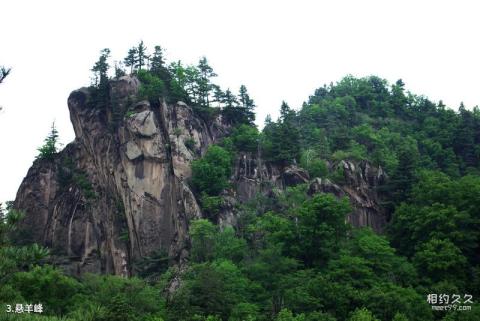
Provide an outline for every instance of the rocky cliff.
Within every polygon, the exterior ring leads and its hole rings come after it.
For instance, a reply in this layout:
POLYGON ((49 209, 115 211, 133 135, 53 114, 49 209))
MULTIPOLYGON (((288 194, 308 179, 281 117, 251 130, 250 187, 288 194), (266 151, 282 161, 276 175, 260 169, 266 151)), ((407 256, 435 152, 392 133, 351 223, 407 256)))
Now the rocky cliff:
MULTIPOLYGON (((147 101, 138 101, 139 81, 133 77, 123 77, 109 84, 109 103, 99 106, 91 90, 84 88, 72 92, 67 102, 76 137, 54 160, 36 160, 19 188, 14 206, 26 212, 26 217, 20 227, 22 241, 35 242, 51 247, 55 264, 61 265, 74 274, 89 272, 132 275, 132 263, 159 250, 164 250, 175 264, 183 262, 187 258, 189 245, 188 228, 190 220, 202 217, 202 212, 188 182, 190 175, 190 162, 204 153, 209 145, 220 141, 230 130, 220 116, 208 121, 196 116, 190 107, 181 102, 169 106, 163 101, 152 104, 147 101)), ((235 204, 247 201, 259 193, 269 194, 273 187, 283 188, 301 183, 309 183, 309 193, 331 192, 338 196, 349 196, 354 209, 348 219, 356 226, 368 225, 380 231, 385 223, 385 215, 380 206, 376 188, 386 179, 383 171, 364 162, 359 164, 345 161, 330 165, 331 169, 343 167, 344 179, 341 184, 335 184, 328 180, 309 177, 307 172, 295 166, 283 168, 264 162, 259 155, 240 154, 237 158, 232 176, 233 190, 226 194, 227 204, 220 214, 218 223, 235 225, 237 216, 235 204)))

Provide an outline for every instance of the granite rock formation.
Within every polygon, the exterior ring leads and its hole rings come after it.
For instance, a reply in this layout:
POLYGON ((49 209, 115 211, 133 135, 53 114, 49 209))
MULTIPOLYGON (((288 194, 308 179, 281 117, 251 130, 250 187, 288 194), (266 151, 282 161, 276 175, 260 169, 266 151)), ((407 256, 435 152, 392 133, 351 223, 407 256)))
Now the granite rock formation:
MULTIPOLYGON (((206 122, 184 103, 168 104, 164 101, 153 103, 138 99, 139 81, 134 77, 126 76, 109 83, 109 104, 100 105, 90 89, 84 88, 72 92, 68 99, 68 106, 76 138, 51 160, 36 160, 29 170, 18 191, 14 206, 24 211, 26 216, 19 229, 22 242, 36 242, 51 248, 55 264, 62 266, 73 275, 86 272, 107 273, 127 276, 132 274, 134 262, 160 249, 167 252, 173 263, 183 263, 188 255, 189 241, 188 228, 190 220, 202 217, 202 211, 188 183, 191 161, 205 153, 209 145, 219 142, 229 131, 229 125, 223 122, 220 116, 206 122)), ((375 189, 387 179, 381 168, 374 168, 365 162, 358 164, 346 161, 330 165, 331 169, 342 167, 345 179, 342 184, 335 184, 326 179, 310 178, 306 171, 294 165, 285 168, 263 161, 261 155, 241 154, 236 159, 231 181, 234 189, 224 192, 225 205, 217 220, 220 225, 235 225, 237 217, 236 204, 247 201, 259 193, 267 195, 275 188, 281 189, 303 183, 309 184, 309 193, 324 192, 334 193, 338 197, 349 196, 354 210, 348 218, 356 226, 368 225, 380 232, 386 221, 375 189)))

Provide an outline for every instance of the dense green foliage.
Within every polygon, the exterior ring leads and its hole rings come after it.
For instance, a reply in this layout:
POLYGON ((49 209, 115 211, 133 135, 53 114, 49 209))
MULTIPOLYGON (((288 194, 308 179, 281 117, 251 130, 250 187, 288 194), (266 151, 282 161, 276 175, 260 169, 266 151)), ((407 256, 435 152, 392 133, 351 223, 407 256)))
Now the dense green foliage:
MULTIPOLYGON (((206 218, 190 222, 190 254, 187 263, 180 268, 169 265, 168 253, 160 250, 135 262, 133 268, 138 278, 86 275, 78 279, 66 275, 60 270, 42 263, 48 251, 36 245, 12 246, 11 238, 22 213, 9 208, 8 213, 1 212, 0 241, 0 304, 43 302, 45 306, 45 317, 26 315, 22 320, 64 320, 207 321, 376 321, 480 320, 480 307, 477 302, 480 292, 480 110, 468 110, 462 105, 457 112, 405 91, 401 79, 391 86, 384 80, 374 76, 359 79, 349 76, 334 84, 319 88, 297 112, 282 102, 279 118, 274 122, 269 116, 261 133, 253 124, 255 104, 243 85, 238 96, 212 83, 215 73, 205 57, 195 66, 185 66, 180 61, 166 65, 161 47, 156 46, 151 57, 142 41, 138 46, 131 48, 123 61, 128 70, 116 64, 116 78, 128 72, 137 76, 141 83, 138 99, 148 99, 151 103, 185 101, 203 118, 208 119, 219 114, 230 126, 230 135, 219 144, 210 146, 203 156, 192 162, 191 184, 206 218), (346 184, 343 169, 333 166, 342 160, 368 161, 385 169, 388 176, 387 182, 377 188, 391 217, 384 234, 378 234, 367 228, 354 228, 347 223, 347 216, 352 210, 347 199, 338 199, 330 194, 307 194, 308 185, 300 185, 283 190, 273 189, 269 196, 259 195, 248 203, 239 205, 237 228, 215 226, 224 202, 223 196, 231 187, 230 179, 235 158, 242 153, 254 154, 279 167, 296 164, 306 169, 312 177, 328 178, 339 184, 346 184), (471 311, 433 311, 426 297, 430 294, 473 294, 471 311)), ((101 99, 108 79, 108 50, 104 50, 93 69, 95 76, 93 86, 101 99)), ((74 184, 83 189, 91 188, 85 176, 71 168, 64 176, 66 184, 74 184)), ((185 146, 197 153, 194 140, 185 140, 185 146)), ((19 320, 18 316, 10 314, 6 320, 19 320)))
MULTIPOLYGON (((148 99, 152 105, 156 106, 163 100, 171 104, 182 101, 190 105, 199 116, 206 120, 210 120, 218 114, 222 114, 224 121, 233 125, 246 124, 253 125, 256 116, 253 111, 255 104, 248 92, 246 86, 241 85, 237 96, 232 93, 230 89, 223 91, 220 87, 212 82, 212 78, 217 76, 205 57, 201 58, 197 65, 185 65, 180 61, 176 61, 166 64, 163 49, 157 45, 150 56, 147 46, 141 41, 138 45, 129 49, 127 55, 122 62, 114 64, 114 79, 118 79, 128 73, 137 76, 141 83, 138 99, 148 99)), ((129 110, 115 110, 116 104, 110 101, 109 88, 109 65, 110 50, 106 48, 101 50, 99 59, 91 69, 93 73, 89 105, 93 108, 112 108, 114 116, 113 121, 114 127, 129 110)))
POLYGON ((192 168, 192 184, 197 190, 205 193, 211 196, 218 195, 222 190, 228 186, 228 181, 231 170, 232 161, 230 153, 220 146, 211 145, 204 156, 200 159, 193 161, 191 166, 192 168))

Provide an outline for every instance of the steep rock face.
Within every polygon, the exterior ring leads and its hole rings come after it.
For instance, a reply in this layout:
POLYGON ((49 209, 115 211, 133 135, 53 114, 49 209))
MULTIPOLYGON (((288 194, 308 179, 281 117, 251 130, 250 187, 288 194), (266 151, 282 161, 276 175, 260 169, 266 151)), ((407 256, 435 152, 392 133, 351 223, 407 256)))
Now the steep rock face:
POLYGON ((353 212, 348 217, 349 222, 355 227, 368 226, 377 232, 381 232, 386 224, 386 214, 384 208, 380 205, 381 201, 377 188, 385 183, 387 177, 381 167, 372 167, 368 162, 364 161, 357 164, 350 161, 342 161, 336 164, 331 167, 343 169, 343 180, 336 184, 328 179, 315 178, 309 185, 309 195, 320 192, 327 193, 331 193, 338 197, 348 197, 352 206, 353 212))
MULTIPOLYGON (((132 275, 135 261, 160 250, 166 251, 174 263, 182 263, 188 254, 189 242, 188 229, 189 221, 203 216, 199 205, 187 183, 191 175, 190 162, 205 153, 209 145, 216 143, 229 132, 229 126, 223 123, 220 116, 207 122, 195 115, 190 107, 180 101, 174 105, 158 102, 138 101, 139 81, 133 77, 124 77, 109 83, 109 104, 103 104, 92 90, 84 88, 72 92, 67 102, 76 137, 54 160, 36 160, 28 172, 18 191, 14 206, 25 211, 27 217, 20 226, 18 240, 22 242, 36 242, 52 248, 54 262, 75 274, 87 272, 132 275)), ((331 172, 342 168, 342 178, 337 184, 327 179, 310 178, 307 172, 295 165, 283 167, 263 161, 261 155, 241 154, 236 159, 231 179, 233 188, 223 192, 224 203, 217 220, 221 226, 237 224, 238 204, 249 201, 258 194, 274 197, 276 190, 299 184, 309 184, 309 193, 325 192, 349 197, 354 211, 347 217, 354 226, 369 226, 381 232, 386 220, 376 188, 387 179, 381 168, 373 168, 366 162, 356 163, 345 161, 329 165, 331 172)))
POLYGON ((27 216, 20 229, 30 236, 30 240, 51 247, 58 264, 64 264, 73 273, 94 272, 127 275, 131 274, 132 262, 159 249, 165 250, 178 263, 187 256, 188 240, 188 221, 201 216, 201 212, 193 194, 185 181, 190 175, 190 161, 205 152, 208 146, 216 141, 226 133, 227 128, 219 117, 208 124, 195 116, 188 106, 180 102, 172 106, 160 102, 153 107, 148 101, 135 102, 139 86, 138 80, 133 77, 124 77, 110 83, 110 107, 92 105, 92 93, 85 88, 72 92, 68 100, 68 104, 76 139, 57 156, 54 162, 37 160, 29 171, 21 185, 15 201, 15 207, 24 210, 27 216), (128 108, 126 116, 118 120, 118 114, 123 115, 128 108))
POLYGON ((352 206, 353 211, 348 216, 348 220, 352 225, 357 227, 368 226, 378 232, 382 231, 386 223, 386 213, 380 204, 382 199, 376 189, 385 182, 387 178, 381 167, 373 167, 366 161, 356 163, 349 161, 343 161, 329 165, 330 172, 341 170, 342 176, 339 183, 335 183, 328 179, 315 178, 311 179, 306 171, 294 165, 284 168, 262 161, 260 155, 244 154, 237 158, 232 179, 234 183, 233 197, 225 196, 225 203, 219 217, 219 223, 223 225, 235 225, 237 217, 234 209, 237 202, 246 202, 259 193, 271 196, 273 189, 284 189, 289 186, 307 183, 309 187, 307 192, 311 195, 315 193, 331 193, 338 197, 348 197, 352 206))

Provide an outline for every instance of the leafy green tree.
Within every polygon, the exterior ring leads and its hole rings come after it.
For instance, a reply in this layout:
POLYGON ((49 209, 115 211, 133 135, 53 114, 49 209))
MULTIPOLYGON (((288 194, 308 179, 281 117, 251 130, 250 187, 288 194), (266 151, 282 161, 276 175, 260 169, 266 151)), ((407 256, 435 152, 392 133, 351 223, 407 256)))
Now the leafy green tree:
POLYGON ((361 308, 363 309, 358 309, 354 311, 348 320, 349 321, 379 321, 378 319, 374 317, 372 313, 367 309, 365 308, 361 308))
POLYGON ((305 316, 302 314, 295 316, 293 314, 290 310, 286 309, 282 309, 277 315, 275 320, 278 321, 303 321, 305 320, 305 316))
POLYGON ((140 70, 136 73, 138 77, 141 82, 141 87, 140 85, 138 96, 141 98, 148 99, 152 104, 159 105, 159 99, 166 96, 166 87, 164 83, 161 79, 154 75, 150 72, 145 70, 140 70))
POLYGON ((242 275, 240 269, 232 263, 228 261, 221 260, 210 263, 194 265, 185 276, 183 286, 177 291, 172 299, 171 306, 171 319, 176 320, 191 319, 195 314, 203 318, 207 316, 218 316, 223 320, 227 320, 234 309, 238 309, 240 304, 245 303, 249 303, 252 295, 252 285, 250 281, 242 275))
POLYGON ((234 128, 230 136, 236 149, 240 151, 250 152, 254 153, 257 152, 260 137, 259 136, 258 130, 256 127, 245 124, 242 124, 234 128))
POLYGON ((318 194, 313 196, 311 200, 306 201, 300 209, 298 215, 296 226, 296 241, 293 245, 297 248, 292 248, 293 253, 298 251, 298 257, 308 266, 323 264, 337 253, 345 237, 349 227, 345 223, 346 216, 351 210, 349 203, 346 199, 338 200, 332 195, 328 194, 318 194))
POLYGON ((37 266, 30 271, 17 273, 9 280, 9 284, 20 292, 24 298, 30 302, 43 302, 47 314, 58 314, 67 312, 70 307, 74 305, 75 300, 75 296, 81 289, 81 285, 75 279, 65 276, 58 270, 50 266, 45 266, 41 267, 37 266))
POLYGON ((231 168, 231 155, 226 150, 221 147, 216 145, 211 145, 204 156, 200 159, 192 162, 192 183, 198 192, 204 192, 211 196, 217 195, 229 185, 228 180, 230 176, 231 168))
POLYGON ((186 89, 187 79, 186 72, 185 68, 180 61, 176 62, 172 62, 167 68, 171 77, 169 84, 169 93, 171 97, 172 102, 176 103, 178 101, 183 101, 190 104, 190 98, 186 89))
POLYGON ((467 261, 458 247, 448 240, 441 240, 433 238, 420 246, 412 260, 426 280, 429 284, 432 282, 447 281, 449 280, 457 284, 461 284, 466 281, 466 275, 465 270, 467 265, 467 261))
MULTIPOLYGON (((6 213, 5 213, 0 203, 0 301, 6 301, 9 299, 13 299, 16 295, 21 296, 18 291, 14 291, 7 281, 14 276, 16 272, 27 270, 40 262, 49 256, 49 250, 36 244, 29 244, 22 246, 17 245, 13 242, 19 226, 25 216, 23 212, 13 209, 11 204, 7 204, 6 213), (8 289, 12 289, 11 294, 8 289)), ((18 243, 27 243, 24 239, 18 243)))
POLYGON ((192 240, 191 257, 194 261, 199 263, 213 260, 215 253, 215 243, 217 235, 217 231, 215 226, 207 220, 201 219, 192 222, 190 226, 190 233, 192 240))
POLYGON ((433 319, 431 307, 426 301, 424 296, 416 292, 411 288, 403 288, 388 282, 378 282, 371 288, 363 292, 361 297, 362 305, 366 307, 376 316, 383 320, 392 320, 397 313, 404 313, 410 321, 427 321, 433 319))
POLYGON ((36 158, 39 159, 44 159, 52 161, 57 153, 58 149, 57 150, 58 139, 59 135, 54 123, 52 123, 51 130, 49 134, 44 140, 44 145, 37 149, 39 153, 36 158))
POLYGON ((258 306, 254 304, 248 303, 240 303, 236 305, 235 305, 232 310, 229 319, 229 321, 241 321, 248 320, 252 321, 257 320, 260 311, 258 306))
POLYGON ((306 169, 311 177, 324 177, 328 174, 328 170, 326 162, 319 157, 318 152, 312 149, 307 149, 302 152, 300 159, 300 164, 302 168, 306 169))

